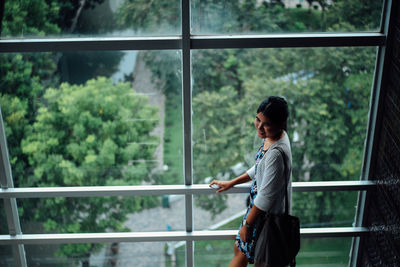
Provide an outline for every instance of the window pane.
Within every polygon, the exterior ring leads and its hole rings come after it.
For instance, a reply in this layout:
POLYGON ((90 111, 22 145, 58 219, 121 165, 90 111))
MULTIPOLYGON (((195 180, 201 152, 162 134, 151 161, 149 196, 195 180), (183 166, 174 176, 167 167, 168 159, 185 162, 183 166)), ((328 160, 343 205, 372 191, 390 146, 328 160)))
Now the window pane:
POLYGON ((194 220, 194 226, 195 230, 201 230, 228 229, 233 230, 239 229, 240 224, 247 208, 247 194, 225 194, 221 195, 213 196, 206 195, 194 196, 194 210, 193 214, 194 220))
MULTIPOLYGON (((300 252, 296 258, 296 266, 348 266, 349 256, 352 238, 313 238, 311 239, 302 239, 300 252)), ((234 240, 222 240, 220 241, 201 241, 195 242, 195 266, 228 266, 233 256, 233 252, 234 240)), ((176 255, 178 260, 181 256, 181 253, 176 255)), ((184 266, 183 264, 175 266, 184 266)), ((176 261, 180 263, 180 260, 176 261)))
POLYGON ((138 232, 161 231, 176 231, 185 229, 184 204, 184 199, 168 199, 168 196, 159 197, 157 196, 139 196, 135 197, 100 197, 78 198, 62 198, 22 199, 18 200, 18 205, 23 212, 20 214, 22 232, 26 234, 61 233, 91 233, 114 232, 138 232))
POLYGON ((5 210, 4 201, 3 199, 0 199, 0 234, 2 235, 7 234, 7 235, 9 234, 7 222, 6 214, 5 210))
POLYGON ((352 238, 311 238, 309 239, 301 239, 301 249, 296 259, 296 266, 310 266, 315 265, 326 266, 330 265, 347 267, 349 263, 350 247, 351 249, 352 238))
POLYGON ((338 192, 305 192, 303 193, 295 192, 292 197, 293 204, 292 213, 300 218, 301 228, 328 227, 352 227, 354 221, 356 209, 358 192, 346 191, 340 191, 338 192))
POLYGON ((163 266, 171 262, 166 251, 168 251, 168 247, 173 245, 166 242, 136 242, 134 243, 110 243, 90 244, 86 243, 82 244, 43 245, 25 245, 28 266, 91 266, 95 267, 112 266, 138 266, 142 267, 149 266, 163 266))
POLYGON ((276 33, 299 32, 345 32, 368 31, 378 31, 380 24, 383 0, 369 0, 365 1, 361 0, 315 1, 290 0, 286 1, 211 1, 194 0, 192 3, 192 33, 197 34, 227 34, 276 33))
POLYGON ((0 245, 0 266, 9 267, 15 266, 12 249, 11 245, 0 245))
MULTIPOLYGON (((302 228, 327 227, 351 227, 354 221, 358 192, 346 191, 340 191, 338 192, 294 192, 292 196, 292 214, 299 217, 302 228)), ((225 194, 214 198, 203 196, 195 196, 194 225, 196 230, 215 229, 238 230, 247 209, 248 194, 225 194), (210 206, 209 201, 215 206, 210 206)))
POLYGON ((374 69, 376 48, 337 47, 333 48, 258 49, 241 49, 193 51, 193 135, 194 179, 196 183, 207 183, 213 179, 228 180, 240 175, 254 164, 254 157, 263 140, 257 137, 254 125, 254 119, 258 106, 265 97, 272 95, 282 95, 288 100, 290 114, 288 124, 288 134, 291 141, 293 160, 293 181, 359 180, 367 125, 370 95, 374 69))
POLYGON ((180 33, 181 23, 181 9, 180 1, 169 0, 148 2, 144 0, 101 0, 79 1, 56 1, 34 0, 26 0, 22 1, 7 1, 4 3, 4 14, 2 22, 3 27, 1 33, 2 38, 13 37, 23 38, 42 37, 70 37, 109 36, 162 35, 176 35, 180 33))
POLYGON ((182 160, 182 131, 181 100, 180 51, 101 51, 97 52, 33 53, 0 54, 0 69, 3 74, 0 102, 3 115, 15 187, 58 186, 82 186, 168 184, 183 183, 182 160), (156 67, 163 64, 173 73, 169 76, 156 76, 156 67))

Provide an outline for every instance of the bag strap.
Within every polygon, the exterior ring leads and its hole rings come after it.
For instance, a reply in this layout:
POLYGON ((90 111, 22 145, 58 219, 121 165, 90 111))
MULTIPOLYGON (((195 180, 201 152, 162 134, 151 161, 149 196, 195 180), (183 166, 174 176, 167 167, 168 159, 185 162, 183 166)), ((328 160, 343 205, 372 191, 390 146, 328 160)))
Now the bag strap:
POLYGON ((284 171, 285 189, 285 214, 288 215, 288 195, 287 190, 288 176, 286 172, 288 171, 287 163, 286 159, 286 155, 283 150, 282 148, 277 146, 277 147, 273 148, 276 149, 281 153, 283 159, 284 165, 284 171))

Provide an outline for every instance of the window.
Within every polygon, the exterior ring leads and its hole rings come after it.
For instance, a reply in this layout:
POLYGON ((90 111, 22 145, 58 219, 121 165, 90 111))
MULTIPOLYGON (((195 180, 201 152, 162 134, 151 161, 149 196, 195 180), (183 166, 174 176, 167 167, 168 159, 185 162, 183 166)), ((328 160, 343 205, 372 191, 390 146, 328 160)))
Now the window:
MULTIPOLYGON (((390 9, 389 2, 371 1, 277 1, 214 3, 207 1, 141 1, 88 1, 84 7, 78 3, 67 5, 62 1, 28 1, 5 2, 0 45, 1 96, 0 147, 0 180, 2 188, 0 255, 7 255, 0 262, 22 266, 40 263, 32 256, 38 253, 54 262, 70 266, 97 262, 105 257, 111 260, 127 261, 133 257, 192 266, 211 250, 225 251, 234 236, 244 209, 248 185, 240 186, 219 197, 206 184, 213 178, 226 179, 246 170, 252 163, 252 152, 259 142, 252 132, 252 120, 260 95, 277 94, 286 96, 291 106, 291 121, 288 129, 293 148, 294 210, 302 221, 302 236, 305 240, 299 259, 310 257, 317 263, 347 264, 350 247, 356 252, 356 242, 351 239, 368 230, 355 221, 357 194, 374 186, 365 180, 363 168, 368 168, 368 151, 372 141, 368 127, 375 120, 372 111, 379 101, 375 96, 382 63, 375 58, 382 56, 388 24, 379 25, 382 8, 384 22, 390 9), (157 247, 157 253, 150 256, 147 250, 137 255, 128 255, 133 246, 157 247), (320 253, 333 247, 338 259, 319 259, 309 251, 320 253), (342 213, 334 212, 341 202, 342 213)), ((223 264, 230 259, 219 256, 226 252, 211 256, 223 264)), ((362 193, 357 201, 362 204, 362 193)))

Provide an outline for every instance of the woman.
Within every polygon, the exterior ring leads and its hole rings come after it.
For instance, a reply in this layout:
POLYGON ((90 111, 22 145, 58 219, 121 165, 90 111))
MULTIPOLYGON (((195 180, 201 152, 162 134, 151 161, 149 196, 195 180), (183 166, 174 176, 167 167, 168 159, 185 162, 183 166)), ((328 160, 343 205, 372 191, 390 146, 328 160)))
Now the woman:
POLYGON ((216 185, 220 187, 216 192, 219 193, 227 190, 235 185, 247 182, 253 180, 250 193, 250 202, 235 242, 234 251, 234 256, 229 266, 231 267, 242 266, 247 266, 248 263, 254 263, 254 259, 255 239, 259 230, 260 220, 266 212, 275 214, 284 213, 285 195, 285 190, 288 190, 289 210, 291 206, 291 177, 289 175, 288 188, 284 188, 285 183, 284 176, 284 159, 280 151, 275 147, 280 147, 286 155, 287 166, 291 174, 291 151, 289 139, 286 130, 286 125, 289 113, 286 100, 280 97, 272 96, 264 100, 257 109, 257 113, 254 124, 257 130, 257 136, 264 140, 257 153, 254 166, 245 173, 238 177, 230 181, 213 180, 209 186, 216 185))

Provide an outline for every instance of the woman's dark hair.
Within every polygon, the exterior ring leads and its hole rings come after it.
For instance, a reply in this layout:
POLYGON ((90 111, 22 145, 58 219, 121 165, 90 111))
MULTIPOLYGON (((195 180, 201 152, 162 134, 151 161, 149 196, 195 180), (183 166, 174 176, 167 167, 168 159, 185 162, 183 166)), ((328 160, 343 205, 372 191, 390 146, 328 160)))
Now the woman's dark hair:
POLYGON ((261 113, 266 117, 276 126, 286 131, 287 129, 286 123, 289 115, 288 105, 286 100, 284 98, 276 96, 270 96, 262 102, 259 106, 257 110, 257 113, 261 113))

